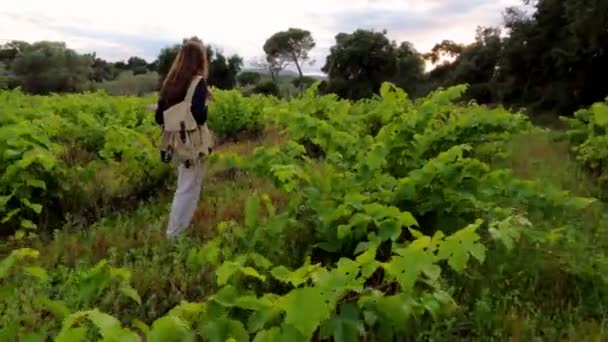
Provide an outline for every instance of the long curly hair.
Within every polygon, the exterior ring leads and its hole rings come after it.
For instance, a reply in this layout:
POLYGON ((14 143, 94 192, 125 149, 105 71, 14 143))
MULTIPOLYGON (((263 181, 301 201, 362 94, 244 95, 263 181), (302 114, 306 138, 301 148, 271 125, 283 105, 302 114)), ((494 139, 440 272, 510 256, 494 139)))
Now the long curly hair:
POLYGON ((207 51, 203 43, 200 39, 193 37, 194 38, 185 39, 162 85, 160 96, 161 100, 169 107, 180 102, 184 99, 189 86, 194 76, 201 76, 207 80, 209 69, 207 51))

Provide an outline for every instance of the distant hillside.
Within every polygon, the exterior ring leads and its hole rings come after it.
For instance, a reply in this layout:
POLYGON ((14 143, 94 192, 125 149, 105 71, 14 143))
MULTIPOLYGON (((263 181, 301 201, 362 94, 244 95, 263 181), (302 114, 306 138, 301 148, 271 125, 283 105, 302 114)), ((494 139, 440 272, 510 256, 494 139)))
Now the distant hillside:
MULTIPOLYGON (((286 78, 296 78, 299 76, 297 72, 292 70, 284 70, 279 73, 279 77, 286 78)), ((262 75, 270 76, 268 70, 264 69, 257 68, 253 68, 249 67, 251 68, 243 68, 242 71, 243 72, 247 71, 252 72, 256 72, 262 75)), ((310 74, 304 73, 305 75, 306 76, 321 80, 325 80, 326 76, 322 74, 310 74)))

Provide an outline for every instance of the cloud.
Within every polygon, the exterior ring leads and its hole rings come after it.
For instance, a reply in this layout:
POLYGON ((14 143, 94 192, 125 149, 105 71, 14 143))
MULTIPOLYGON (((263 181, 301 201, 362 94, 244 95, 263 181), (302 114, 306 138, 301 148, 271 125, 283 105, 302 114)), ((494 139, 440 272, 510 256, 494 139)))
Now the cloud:
POLYGON ((287 0, 226 0, 211 2, 196 0, 181 0, 173 6, 159 6, 152 2, 140 0, 108 0, 92 6, 90 2, 73 0, 57 0, 46 2, 35 0, 19 0, 19 8, 0 9, 0 40, 20 39, 29 41, 44 40, 61 40, 81 52, 96 52, 98 56, 111 60, 120 60, 135 55, 151 60, 155 58, 162 47, 180 42, 182 38, 195 35, 201 37, 205 42, 220 48, 227 54, 237 53, 247 60, 263 55, 262 47, 266 38, 278 31, 293 27, 299 27, 310 30, 318 45, 310 54, 316 61, 313 66, 305 66, 306 71, 319 71, 334 40, 335 35, 340 32, 351 32, 358 28, 381 30, 386 28, 390 38, 399 41, 407 40, 413 43, 419 51, 427 51, 436 43, 444 39, 466 42, 473 40, 476 25, 500 25, 502 9, 508 6, 519 4, 520 0, 310 0, 306 2, 287 0))

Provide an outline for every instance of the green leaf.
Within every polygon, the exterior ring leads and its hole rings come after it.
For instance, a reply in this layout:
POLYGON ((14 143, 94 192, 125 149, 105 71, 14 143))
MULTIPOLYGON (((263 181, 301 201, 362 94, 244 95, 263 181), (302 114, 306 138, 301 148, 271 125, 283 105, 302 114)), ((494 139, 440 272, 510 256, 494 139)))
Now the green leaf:
POLYGON ((591 107, 595 120, 596 123, 600 126, 604 127, 608 126, 608 105, 607 105, 603 103, 596 103, 591 106, 591 107))
POLYGON ((233 320, 224 317, 210 321, 203 327, 203 335, 209 342, 223 342, 232 339, 237 342, 249 342, 249 335, 241 322, 233 320))
POLYGON ((4 259, 0 262, 0 279, 3 279, 8 273, 16 263, 16 262, 28 257, 36 259, 39 255, 39 252, 36 250, 28 248, 20 248, 22 249, 13 250, 9 256, 4 259))
POLYGON ((274 307, 262 310, 254 311, 249 317, 247 323, 248 332, 253 333, 262 329, 270 322, 278 319, 282 312, 281 308, 274 307))
POLYGON ((282 337, 281 329, 277 327, 273 327, 272 329, 259 331, 256 335, 253 341, 256 342, 281 342, 281 335, 282 337))
POLYGON ((480 238, 476 231, 481 225, 483 221, 479 220, 477 222, 468 226, 468 227, 458 231, 445 239, 445 241, 440 245, 437 256, 440 259, 447 259, 449 264, 455 271, 460 272, 464 271, 470 255, 477 259, 480 263, 484 261, 486 248, 482 244, 478 242, 480 238))
POLYGON ((231 307, 235 306, 238 296, 238 290, 234 286, 228 285, 221 289, 212 297, 214 301, 223 306, 227 307, 231 307))
POLYGON ((55 337, 54 342, 83 342, 87 341, 86 338, 87 330, 82 327, 78 327, 74 328, 70 328, 63 330, 55 337))
POLYGON ((38 204, 31 203, 27 198, 22 198, 21 201, 24 205, 33 210, 36 214, 40 214, 42 211, 42 205, 38 204))
POLYGON ((266 281, 266 277, 258 273, 254 268, 250 267, 243 267, 239 270, 244 274, 253 277, 254 277, 262 281, 266 281))
POLYGON ((329 337, 333 337, 335 342, 341 342, 360 341, 360 327, 361 325, 359 312, 356 306, 351 303, 347 303, 342 308, 340 316, 334 318, 323 324, 320 330, 320 335, 321 339, 328 339, 329 337))
POLYGON ((402 231, 400 225, 395 220, 390 219, 380 222, 378 229, 378 234, 382 240, 389 240, 396 241, 400 236, 402 231))
POLYGON ((152 326, 147 341, 152 342, 195 342, 195 336, 186 323, 178 317, 172 316, 165 316, 155 321, 152 326))
POLYGON ((43 281, 48 281, 49 277, 47 273, 43 268, 35 266, 31 266, 29 267, 25 267, 25 271, 31 275, 43 281))
POLYGON ((21 227, 25 229, 32 229, 32 230, 37 228, 37 226, 31 221, 26 219, 22 219, 21 222, 21 227))
POLYGON ((132 324, 137 329, 146 336, 150 335, 149 334, 150 329, 147 324, 137 319, 135 319, 132 324))
POLYGON ((19 341, 28 342, 45 342, 47 339, 47 335, 43 333, 39 332, 29 332, 19 341))
POLYGON ((306 260, 304 265, 295 271, 291 272, 285 267, 281 266, 273 268, 270 273, 276 279, 283 282, 290 283, 295 287, 297 287, 306 282, 309 278, 310 273, 320 268, 318 265, 310 265, 310 256, 306 260))
POLYGON ((104 341, 121 342, 127 342, 131 341, 136 342, 140 342, 140 338, 137 334, 121 327, 121 323, 115 318, 107 314, 97 311, 99 310, 94 310, 88 313, 88 319, 98 328, 100 333, 104 339, 104 341))
POLYGON ((260 212, 261 205, 260 200, 257 195, 252 195, 247 198, 246 206, 245 211, 245 217, 244 222, 246 227, 252 228, 256 228, 256 226, 259 222, 260 212))
POLYGON ((138 293, 134 288, 127 284, 125 284, 120 287, 120 292, 138 304, 141 305, 141 298, 138 293))
POLYGON ((14 195, 14 192, 9 195, 1 196, 0 197, 0 209, 4 208, 14 195))
POLYGON ((70 310, 62 301, 54 300, 44 297, 40 297, 39 302, 46 310, 50 312, 58 319, 63 319, 70 315, 70 310))
POLYGON ((284 308, 286 312, 285 323, 292 325, 307 338, 310 338, 314 332, 324 320, 329 317, 331 308, 325 303, 328 299, 322 295, 318 288, 307 288, 296 289, 292 291, 284 297, 285 303, 284 308))
POLYGON ((16 215, 21 211, 21 208, 17 208, 8 212, 0 222, 1 223, 3 224, 8 222, 9 221, 16 215))
POLYGON ((218 286, 222 286, 228 283, 228 282, 233 275, 240 270, 241 266, 237 263, 229 261, 223 263, 216 271, 217 282, 218 286))
POLYGON ((42 180, 29 178, 27 179, 26 180, 26 185, 30 186, 31 187, 38 188, 44 190, 46 190, 46 183, 42 180))

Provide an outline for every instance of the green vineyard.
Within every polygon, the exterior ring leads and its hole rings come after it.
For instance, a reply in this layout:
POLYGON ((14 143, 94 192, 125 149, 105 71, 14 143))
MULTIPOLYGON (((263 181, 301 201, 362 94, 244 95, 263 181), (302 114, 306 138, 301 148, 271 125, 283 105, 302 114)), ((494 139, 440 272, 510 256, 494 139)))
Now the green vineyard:
POLYGON ((608 103, 598 103, 567 120, 570 129, 565 133, 538 128, 523 114, 461 101, 466 85, 436 91, 412 101, 404 91, 385 82, 379 96, 355 102, 318 94, 316 85, 291 100, 217 90, 209 111, 209 124, 221 143, 208 160, 200 207, 188 235, 173 243, 164 240, 165 223, 175 175, 170 166, 161 162, 157 145, 160 132, 148 107, 156 97, 114 97, 101 92, 72 95, 34 96, 15 91, 0 91, 0 310, 0 341, 400 341, 605 340, 608 298, 608 229, 602 191, 608 181, 608 103))

